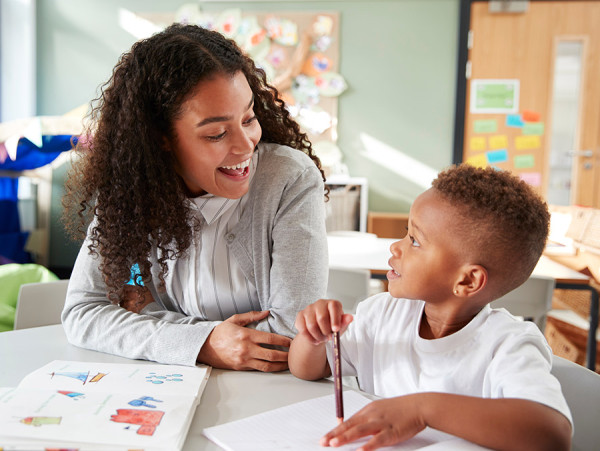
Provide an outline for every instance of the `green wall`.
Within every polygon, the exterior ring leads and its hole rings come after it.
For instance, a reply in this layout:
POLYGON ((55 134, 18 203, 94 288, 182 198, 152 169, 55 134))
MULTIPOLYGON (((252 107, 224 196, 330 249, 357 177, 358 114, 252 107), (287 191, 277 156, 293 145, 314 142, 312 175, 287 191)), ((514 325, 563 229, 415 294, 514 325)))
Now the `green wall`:
MULTIPOLYGON (((371 1, 350 1, 204 2, 203 7, 206 11, 237 7, 250 11, 279 10, 304 11, 309 10, 340 11, 340 70, 350 87, 339 99, 338 143, 352 176, 363 176, 369 179, 369 210, 407 212, 412 201, 426 186, 432 174, 451 163, 452 153, 459 16, 459 0, 405 0, 371 1), (374 161, 365 154, 383 147, 390 156, 374 161)), ((40 115, 63 114, 97 96, 99 86, 107 80, 120 54, 128 50, 136 39, 118 25, 118 14, 120 7, 135 12, 173 12, 186 1, 162 0, 37 0, 38 43, 38 99, 37 108, 40 115)), ((50 266, 71 267, 79 246, 65 237, 60 222, 62 187, 66 168, 58 168, 54 174, 50 266)))

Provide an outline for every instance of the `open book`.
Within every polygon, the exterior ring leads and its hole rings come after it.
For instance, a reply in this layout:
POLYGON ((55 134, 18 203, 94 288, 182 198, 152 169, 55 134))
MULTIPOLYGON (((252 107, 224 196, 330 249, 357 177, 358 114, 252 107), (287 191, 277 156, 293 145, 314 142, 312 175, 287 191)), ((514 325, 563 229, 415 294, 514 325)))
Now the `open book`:
POLYGON ((180 450, 211 370, 208 366, 191 367, 155 364, 99 363, 55 360, 26 376, 16 388, 0 388, 0 449, 43 449, 50 447, 74 448, 84 450, 109 449, 180 450))

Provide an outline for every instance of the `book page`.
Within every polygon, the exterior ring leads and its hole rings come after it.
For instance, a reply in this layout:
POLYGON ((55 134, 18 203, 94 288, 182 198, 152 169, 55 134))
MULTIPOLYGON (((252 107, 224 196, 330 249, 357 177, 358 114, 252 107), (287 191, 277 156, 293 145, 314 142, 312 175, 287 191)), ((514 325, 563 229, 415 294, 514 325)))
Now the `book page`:
MULTIPOLYGON (((335 395, 330 395, 297 403, 243 419, 204 429, 202 434, 227 451, 253 451, 259 449, 263 451, 295 450, 302 451, 309 450, 322 451, 326 449, 319 445, 320 438, 337 425, 335 410, 335 395)), ((448 434, 427 428, 415 437, 393 447, 387 447, 381 449, 407 450, 430 449, 484 449, 448 434), (452 447, 445 448, 442 443, 449 443, 452 447), (467 447, 461 448, 464 443, 467 447)), ((348 390, 344 392, 344 411, 347 419, 371 401, 360 393, 348 390)), ((355 450, 369 439, 365 438, 344 446, 336 447, 335 450, 355 450)))
POLYGON ((17 388, 0 388, 0 446, 23 443, 24 440, 42 444, 103 444, 105 448, 132 447, 150 449, 180 449, 184 442, 201 393, 210 373, 210 367, 188 367, 152 364, 116 364, 81 362, 55 361, 26 376, 17 388))
POLYGON ((169 393, 196 397, 203 389, 211 367, 205 366, 189 367, 185 366, 154 364, 100 363, 76 361, 55 360, 27 375, 19 384, 19 388, 75 390, 88 393, 97 392, 124 392, 139 391, 143 386, 143 391, 159 394, 169 393))

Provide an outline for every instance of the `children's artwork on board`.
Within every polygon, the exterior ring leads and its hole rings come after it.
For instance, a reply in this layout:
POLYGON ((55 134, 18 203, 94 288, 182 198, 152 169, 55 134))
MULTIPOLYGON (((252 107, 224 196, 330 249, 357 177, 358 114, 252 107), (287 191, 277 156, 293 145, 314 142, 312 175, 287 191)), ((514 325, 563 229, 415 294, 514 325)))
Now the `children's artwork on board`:
MULTIPOLYGON (((163 28, 174 22, 193 24, 218 31, 236 42, 265 72, 270 83, 276 87, 286 103, 291 114, 314 143, 325 141, 336 143, 337 137, 337 99, 347 88, 347 83, 339 71, 339 12, 252 12, 239 9, 229 9, 218 11, 205 11, 197 4, 190 3, 182 6, 173 13, 134 13, 137 19, 153 25, 155 31, 163 28)), ((141 37, 134 29, 128 29, 132 34, 141 37)))

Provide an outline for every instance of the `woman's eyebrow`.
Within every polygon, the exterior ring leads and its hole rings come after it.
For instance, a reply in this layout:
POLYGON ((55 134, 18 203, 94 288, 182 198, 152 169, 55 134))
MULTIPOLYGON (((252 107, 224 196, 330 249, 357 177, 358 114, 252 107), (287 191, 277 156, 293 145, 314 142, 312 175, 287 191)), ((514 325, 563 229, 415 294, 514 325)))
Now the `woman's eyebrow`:
MULTIPOLYGON (((201 127, 208 124, 218 122, 223 122, 228 121, 232 119, 232 116, 213 116, 204 119, 198 123, 197 122, 196 127, 201 127)), ((254 99, 254 95, 252 95, 252 97, 246 108, 246 111, 253 107, 254 99)))

